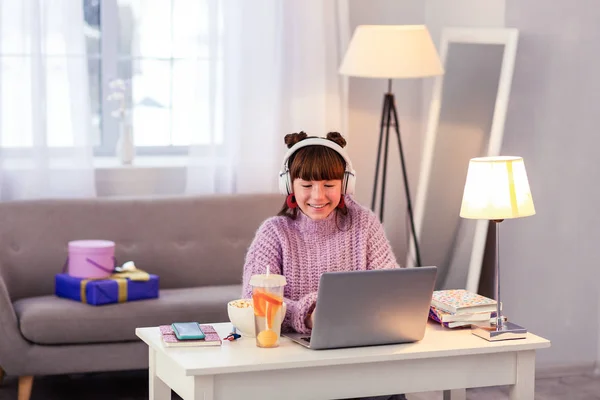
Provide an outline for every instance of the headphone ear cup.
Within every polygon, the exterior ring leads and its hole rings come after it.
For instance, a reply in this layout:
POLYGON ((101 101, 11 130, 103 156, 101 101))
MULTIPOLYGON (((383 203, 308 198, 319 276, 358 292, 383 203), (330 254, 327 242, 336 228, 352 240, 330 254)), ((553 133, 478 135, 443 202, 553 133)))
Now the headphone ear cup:
POLYGON ((289 181, 290 179, 289 172, 281 172, 279 176, 279 189, 280 193, 284 195, 288 195, 292 193, 291 186, 289 181))
POLYGON ((352 195, 355 193, 355 185, 356 179, 355 175, 347 171, 346 171, 344 175, 343 186, 343 194, 352 195))

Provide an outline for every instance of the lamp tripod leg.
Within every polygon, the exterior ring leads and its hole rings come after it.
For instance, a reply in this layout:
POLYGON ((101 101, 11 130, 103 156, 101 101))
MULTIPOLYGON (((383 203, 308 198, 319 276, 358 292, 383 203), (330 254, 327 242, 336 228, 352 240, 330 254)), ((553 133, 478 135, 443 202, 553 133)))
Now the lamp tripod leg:
POLYGON ((379 176, 379 171, 381 159, 382 147, 384 132, 385 121, 388 104, 387 103, 387 97, 384 96, 381 118, 380 123, 380 130, 378 144, 378 148, 376 165, 373 189, 372 193, 371 210, 375 212, 375 207, 377 196, 377 192, 379 176))
POLYGON ((391 109, 392 105, 391 94, 387 93, 386 98, 387 107, 384 115, 385 117, 385 142, 384 153, 383 168, 381 190, 380 204, 379 213, 380 217, 380 221, 383 222, 384 216, 384 210, 385 196, 387 176, 387 166, 389 150, 389 136, 391 117, 391 109))
POLYGON ((391 102, 390 113, 394 120, 393 123, 398 143, 404 185, 410 226, 414 246, 416 266, 422 266, 420 252, 414 221, 413 209, 412 204, 407 173, 400 131, 400 127, 393 95, 392 93, 390 101, 391 102))

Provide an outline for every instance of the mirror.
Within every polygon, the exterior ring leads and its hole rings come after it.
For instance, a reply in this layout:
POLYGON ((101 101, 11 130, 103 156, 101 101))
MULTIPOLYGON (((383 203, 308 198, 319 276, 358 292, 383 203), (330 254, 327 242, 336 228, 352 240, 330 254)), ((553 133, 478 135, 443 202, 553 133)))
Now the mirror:
MULTIPOLYGON (((440 56, 444 64, 445 74, 436 78, 433 90, 419 180, 415 202, 415 226, 422 264, 438 266, 436 289, 450 289, 463 288, 477 293, 489 221, 461 219, 459 213, 469 160, 474 157, 499 155, 501 147, 505 117, 510 92, 518 35, 516 29, 479 29, 445 28, 440 43, 440 56)), ((414 266, 414 246, 408 251, 407 266, 414 266)))

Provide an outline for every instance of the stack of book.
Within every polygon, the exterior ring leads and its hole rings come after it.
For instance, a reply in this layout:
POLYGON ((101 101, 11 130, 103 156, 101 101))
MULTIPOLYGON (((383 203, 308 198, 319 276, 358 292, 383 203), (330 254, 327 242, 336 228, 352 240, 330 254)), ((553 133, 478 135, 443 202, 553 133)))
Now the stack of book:
POLYGON ((480 326, 491 326, 496 317, 497 303, 495 300, 461 289, 454 289, 450 290, 441 290, 433 292, 429 316, 433 320, 448 328, 469 327, 473 325, 480 326))

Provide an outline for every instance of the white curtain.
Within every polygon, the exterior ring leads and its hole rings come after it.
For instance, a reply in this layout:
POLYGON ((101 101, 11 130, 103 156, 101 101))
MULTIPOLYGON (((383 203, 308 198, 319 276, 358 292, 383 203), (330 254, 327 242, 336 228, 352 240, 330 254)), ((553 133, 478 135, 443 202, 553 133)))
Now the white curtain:
POLYGON ((349 29, 347 0, 306 0, 302 1, 260 0, 209 0, 209 55, 211 62, 208 78, 210 133, 200 132, 191 149, 187 180, 187 192, 191 194, 268 192, 277 191, 277 174, 285 149, 283 138, 285 134, 305 130, 308 134, 323 135, 330 130, 346 133, 347 85, 337 70, 349 39, 349 29))
POLYGON ((82 0, 0 0, 0 201, 36 198, 77 197, 95 196, 92 144, 90 138, 91 122, 90 101, 84 31, 83 4, 82 0))

